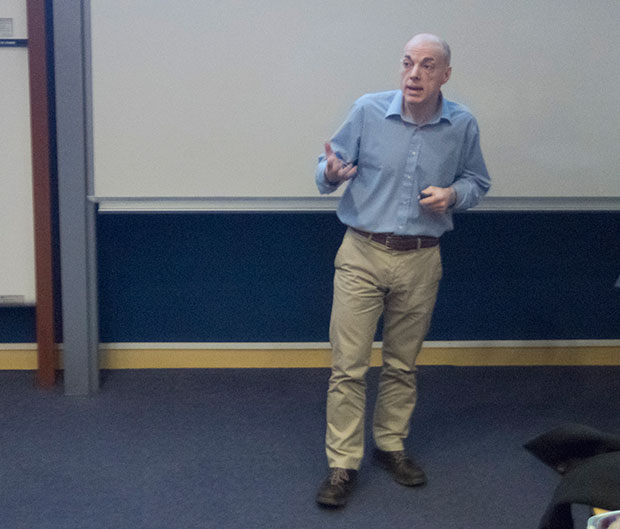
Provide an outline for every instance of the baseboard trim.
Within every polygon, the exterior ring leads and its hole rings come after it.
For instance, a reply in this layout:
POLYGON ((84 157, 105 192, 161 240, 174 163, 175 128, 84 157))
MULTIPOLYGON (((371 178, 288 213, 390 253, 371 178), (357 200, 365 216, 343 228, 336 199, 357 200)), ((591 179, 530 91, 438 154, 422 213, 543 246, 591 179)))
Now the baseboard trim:
POLYGON ((36 370, 38 365, 37 344, 0 344, 0 370, 36 370))
MULTIPOLYGON (((330 349, 327 343, 113 343, 100 345, 100 368, 106 369, 258 368, 318 368, 330 366, 330 349)), ((556 340, 552 341, 497 341, 425 342, 418 360, 418 365, 487 366, 620 366, 620 340, 556 340)), ((0 370, 37 370, 37 344, 0 344, 0 370)), ((370 364, 375 367, 381 364, 381 343, 374 343, 370 364)), ((59 347, 61 358, 59 368, 62 368, 62 347, 59 347)))

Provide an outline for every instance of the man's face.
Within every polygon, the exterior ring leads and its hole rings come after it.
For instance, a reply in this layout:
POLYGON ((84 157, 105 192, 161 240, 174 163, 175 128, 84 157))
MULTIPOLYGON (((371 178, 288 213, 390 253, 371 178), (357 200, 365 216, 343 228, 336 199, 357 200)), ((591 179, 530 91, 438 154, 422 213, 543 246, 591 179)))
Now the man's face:
POLYGON ((421 111, 433 109, 439 97, 441 86, 447 82, 450 76, 451 70, 440 44, 432 40, 413 38, 405 47, 400 71, 401 75, 401 89, 403 93, 404 105, 413 111, 421 111))

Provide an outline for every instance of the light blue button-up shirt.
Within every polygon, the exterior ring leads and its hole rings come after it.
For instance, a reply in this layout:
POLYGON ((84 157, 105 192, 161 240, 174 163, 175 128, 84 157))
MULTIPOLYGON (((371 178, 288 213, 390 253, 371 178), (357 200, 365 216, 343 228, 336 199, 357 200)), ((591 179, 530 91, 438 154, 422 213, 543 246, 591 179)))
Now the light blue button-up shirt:
MULTIPOLYGON (((439 112, 429 123, 419 127, 402 114, 402 92, 397 90, 364 95, 355 102, 346 120, 331 140, 332 150, 345 161, 357 164, 357 175, 347 183, 338 207, 338 218, 346 225, 370 232, 438 236, 453 228, 452 212, 475 206, 490 187, 490 180, 480 147, 478 125, 471 113, 463 106, 443 98, 439 112), (419 203, 418 194, 428 186, 446 187, 453 186, 457 197, 456 204, 445 214, 427 212, 419 203)), ((326 158, 324 154, 319 157, 316 175, 316 183, 321 194, 333 192, 338 186, 330 185, 325 179, 326 158)))

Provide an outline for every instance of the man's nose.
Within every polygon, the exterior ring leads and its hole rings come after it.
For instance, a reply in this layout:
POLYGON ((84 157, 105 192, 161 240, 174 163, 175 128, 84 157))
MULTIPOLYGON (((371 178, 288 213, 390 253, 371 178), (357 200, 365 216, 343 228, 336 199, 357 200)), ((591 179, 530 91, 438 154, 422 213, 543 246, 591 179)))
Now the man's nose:
POLYGON ((411 77, 409 78, 418 79, 420 76, 420 66, 417 64, 411 68, 409 76, 411 77))

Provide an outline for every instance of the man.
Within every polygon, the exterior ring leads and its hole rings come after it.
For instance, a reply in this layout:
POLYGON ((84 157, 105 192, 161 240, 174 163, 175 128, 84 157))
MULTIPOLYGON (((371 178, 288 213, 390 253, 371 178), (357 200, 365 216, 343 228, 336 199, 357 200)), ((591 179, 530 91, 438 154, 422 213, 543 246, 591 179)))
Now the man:
POLYGON ((338 217, 348 228, 335 260, 334 293, 330 329, 332 352, 332 373, 328 388, 326 446, 329 474, 320 487, 315 500, 322 505, 343 507, 354 485, 364 453, 365 378, 378 319, 383 314, 383 363, 373 421, 374 460, 392 473, 397 482, 407 486, 423 485, 426 481, 424 471, 405 453, 403 441, 407 436, 416 398, 415 361, 428 329, 442 272, 438 238, 453 227, 452 212, 473 207, 490 188, 490 179, 481 153, 477 122, 465 108, 442 97, 441 88, 451 77, 450 48, 441 38, 429 34, 418 34, 406 44, 401 64, 400 90, 365 95, 356 101, 347 119, 325 148, 317 166, 316 181, 321 193, 330 193, 349 180, 339 204, 338 217))

